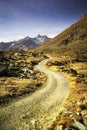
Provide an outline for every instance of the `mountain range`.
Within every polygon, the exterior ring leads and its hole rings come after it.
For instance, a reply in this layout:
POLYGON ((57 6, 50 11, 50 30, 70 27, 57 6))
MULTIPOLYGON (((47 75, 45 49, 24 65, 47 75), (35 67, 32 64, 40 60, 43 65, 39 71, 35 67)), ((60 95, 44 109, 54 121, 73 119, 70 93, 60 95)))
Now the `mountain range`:
POLYGON ((0 51, 8 51, 9 50, 14 51, 25 50, 26 51, 30 49, 34 48, 43 43, 50 40, 52 38, 47 37, 49 36, 43 35, 44 36, 39 35, 36 37, 32 38, 28 36, 24 38, 17 41, 9 42, 1 42, 0 45, 0 51))

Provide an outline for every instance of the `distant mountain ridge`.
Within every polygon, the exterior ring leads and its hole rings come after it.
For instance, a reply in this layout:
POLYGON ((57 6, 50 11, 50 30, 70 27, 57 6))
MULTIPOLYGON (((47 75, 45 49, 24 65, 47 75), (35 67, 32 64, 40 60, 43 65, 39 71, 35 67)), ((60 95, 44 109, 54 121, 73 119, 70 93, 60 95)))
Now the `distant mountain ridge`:
POLYGON ((47 37, 49 36, 43 35, 44 36, 39 35, 36 37, 32 38, 28 36, 24 38, 17 41, 9 42, 1 42, 0 45, 0 51, 8 51, 9 50, 13 51, 24 50, 26 51, 32 48, 34 48, 41 44, 42 43, 49 41, 51 38, 47 37))

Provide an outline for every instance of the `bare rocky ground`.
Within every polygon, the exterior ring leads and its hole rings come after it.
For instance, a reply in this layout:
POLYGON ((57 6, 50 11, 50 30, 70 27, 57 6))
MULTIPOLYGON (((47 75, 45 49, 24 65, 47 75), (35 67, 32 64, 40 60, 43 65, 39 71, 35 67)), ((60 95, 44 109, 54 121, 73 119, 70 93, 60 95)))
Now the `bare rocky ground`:
POLYGON ((35 67, 39 70, 43 72, 47 75, 47 80, 42 88, 41 88, 37 91, 31 95, 29 96, 23 97, 15 102, 12 103, 5 107, 2 107, 0 110, 0 129, 3 130, 47 130, 50 125, 55 119, 58 112, 58 109, 60 109, 62 104, 67 96, 68 92, 68 89, 69 85, 67 79, 60 75, 45 68, 44 64, 46 64, 46 62, 50 59, 47 59, 43 60, 35 67), (63 94, 62 92, 63 90, 63 94))
MULTIPOLYGON (((76 54, 73 58, 72 56, 72 58, 68 56, 55 57, 48 62, 47 64, 47 68, 61 74, 67 78, 70 84, 69 86, 70 86, 69 90, 69 94, 63 105, 60 110, 60 111, 53 124, 49 129, 52 130, 86 130, 87 128, 87 63, 85 58, 86 53, 84 53, 84 56, 78 55, 78 58, 76 54)), ((84 49, 83 53, 85 51, 84 49)))
POLYGON ((31 94, 40 88, 46 80, 46 78, 45 74, 37 70, 35 66, 36 65, 42 60, 46 57, 42 55, 42 54, 30 52, 18 51, 20 52, 0 52, 0 106, 4 106, 5 105, 12 102, 14 100, 12 99, 22 98, 24 96, 31 94))
MULTIPOLYGON (((66 100, 64 102, 60 109, 60 110, 56 108, 58 104, 56 104, 54 108, 53 106, 54 112, 53 110, 52 112, 50 108, 48 113, 47 120, 51 118, 54 114, 55 112, 55 118, 56 118, 54 122, 51 121, 49 129, 52 130, 86 130, 87 128, 87 80, 87 69, 85 55, 86 57, 86 51, 85 53, 82 49, 83 54, 82 57, 78 54, 72 56, 71 58, 69 55, 56 55, 54 54, 52 59, 46 64, 46 67, 51 70, 61 74, 68 79, 69 83, 70 83, 69 88, 69 93, 66 100), (50 116, 49 113, 49 111, 50 112, 50 116)), ((9 59, 9 54, 4 56, 6 59, 4 60, 2 68, 4 67, 4 69, 1 69, 1 74, 3 74, 2 72, 7 75, 1 75, 0 81, 1 85, 2 85, 0 89, 0 94, 1 107, 6 107, 4 106, 10 102, 10 103, 19 97, 22 97, 26 95, 36 91, 46 80, 46 76, 41 72, 37 70, 34 66, 38 64, 45 56, 43 57, 37 55, 37 59, 35 55, 33 56, 29 56, 33 54, 31 53, 24 54, 26 53, 24 52, 16 52, 18 53, 14 53, 15 56, 16 54, 16 58, 14 57, 12 52, 9 59), (18 71, 14 71, 19 75, 17 76, 12 76, 8 76, 8 70, 13 69, 11 68, 14 64, 14 60, 16 64, 17 63, 20 63, 20 66, 16 66, 20 69, 22 67, 23 69, 22 73, 18 73, 18 71), (28 70, 28 72, 24 73, 26 71, 24 71, 27 65, 33 68, 28 70), (33 71, 29 77, 25 76, 31 71, 33 71), (31 61, 33 61, 34 59, 34 65, 32 66, 31 61), (25 62, 22 61, 24 57, 25 54, 25 58, 25 62), (6 64, 9 69, 6 69, 6 64), (7 58, 8 60, 9 61, 5 62, 7 58), (12 64, 11 67, 8 65, 12 64), (21 56, 19 58, 19 55, 23 55, 21 56), (28 62, 26 66, 26 64, 24 63, 28 62), (36 74, 34 73, 37 72, 36 74)), ((40 120, 35 123, 38 125, 34 126, 34 129, 41 129, 43 128, 38 126, 40 125, 40 121, 44 121, 46 125, 45 119, 42 119, 41 113, 40 115, 40 120)), ((16 117, 17 117, 19 121, 20 113, 18 114, 16 110, 15 111, 16 115, 17 114, 15 118, 14 119, 15 114, 11 114, 12 118, 11 122, 15 120, 15 124, 17 122, 16 117)), ((38 109, 37 105, 36 104, 34 112, 39 109, 40 109, 40 105, 38 109)), ((31 120, 27 117, 23 115, 24 116, 24 120, 31 120)), ((59 94, 61 95, 62 94, 63 96, 65 89, 59 94)), ((20 111, 20 103, 17 104, 19 104, 17 109, 20 111)), ((25 128, 25 124, 23 127, 25 129, 30 128, 27 124, 27 128, 25 128)), ((11 113, 10 109, 8 110, 4 108, 4 109, 11 113)), ((14 105, 10 106, 13 110, 14 105)), ((21 126, 23 124, 21 121, 22 124, 17 124, 21 126)), ((54 100, 56 97, 54 93, 54 95, 54 100)), ((50 106, 50 99, 48 103, 50 106)), ((2 114, 3 112, 2 116, 5 112, 3 110, 2 114)), ((45 127, 44 125, 44 129, 48 127, 45 127)), ((4 119, 4 115, 3 117, 2 120, 4 119)), ((30 126, 33 129, 32 125, 30 126)), ((26 111, 28 108, 27 106, 26 111)), ((45 103, 44 100, 43 103, 45 103)), ((43 105, 46 106, 46 105, 47 104, 43 105)), ((22 110, 25 111, 25 109, 22 110)), ((1 64, 2 66, 2 61, 1 64)), ((10 122, 10 117, 9 120, 10 122)))

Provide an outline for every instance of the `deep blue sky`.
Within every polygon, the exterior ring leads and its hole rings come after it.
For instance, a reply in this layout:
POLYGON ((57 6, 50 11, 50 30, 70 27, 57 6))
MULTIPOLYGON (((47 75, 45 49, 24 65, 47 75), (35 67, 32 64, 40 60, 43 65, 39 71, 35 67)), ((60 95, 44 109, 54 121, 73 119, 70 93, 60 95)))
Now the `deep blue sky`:
POLYGON ((45 34, 49 36, 49 37, 53 37, 55 36, 69 26, 81 18, 83 14, 87 13, 87 0, 0 0, 0 41, 6 41, 17 40, 26 36, 34 37, 39 34, 43 35, 45 34))

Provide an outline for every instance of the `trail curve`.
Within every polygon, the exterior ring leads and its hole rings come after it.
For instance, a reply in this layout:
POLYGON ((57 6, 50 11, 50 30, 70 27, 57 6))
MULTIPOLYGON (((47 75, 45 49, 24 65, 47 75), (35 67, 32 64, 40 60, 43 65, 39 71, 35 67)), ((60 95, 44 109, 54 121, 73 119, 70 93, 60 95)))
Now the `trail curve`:
POLYGON ((31 95, 22 99, 21 99, 6 107, 0 109, 0 130, 47 130, 48 128, 56 118, 57 115, 61 105, 66 97, 68 93, 68 86, 69 88, 68 82, 66 78, 58 74, 47 69, 44 65, 49 59, 48 59, 41 61, 36 67, 41 71, 45 73, 47 76, 47 80, 43 87, 42 88, 31 95))

